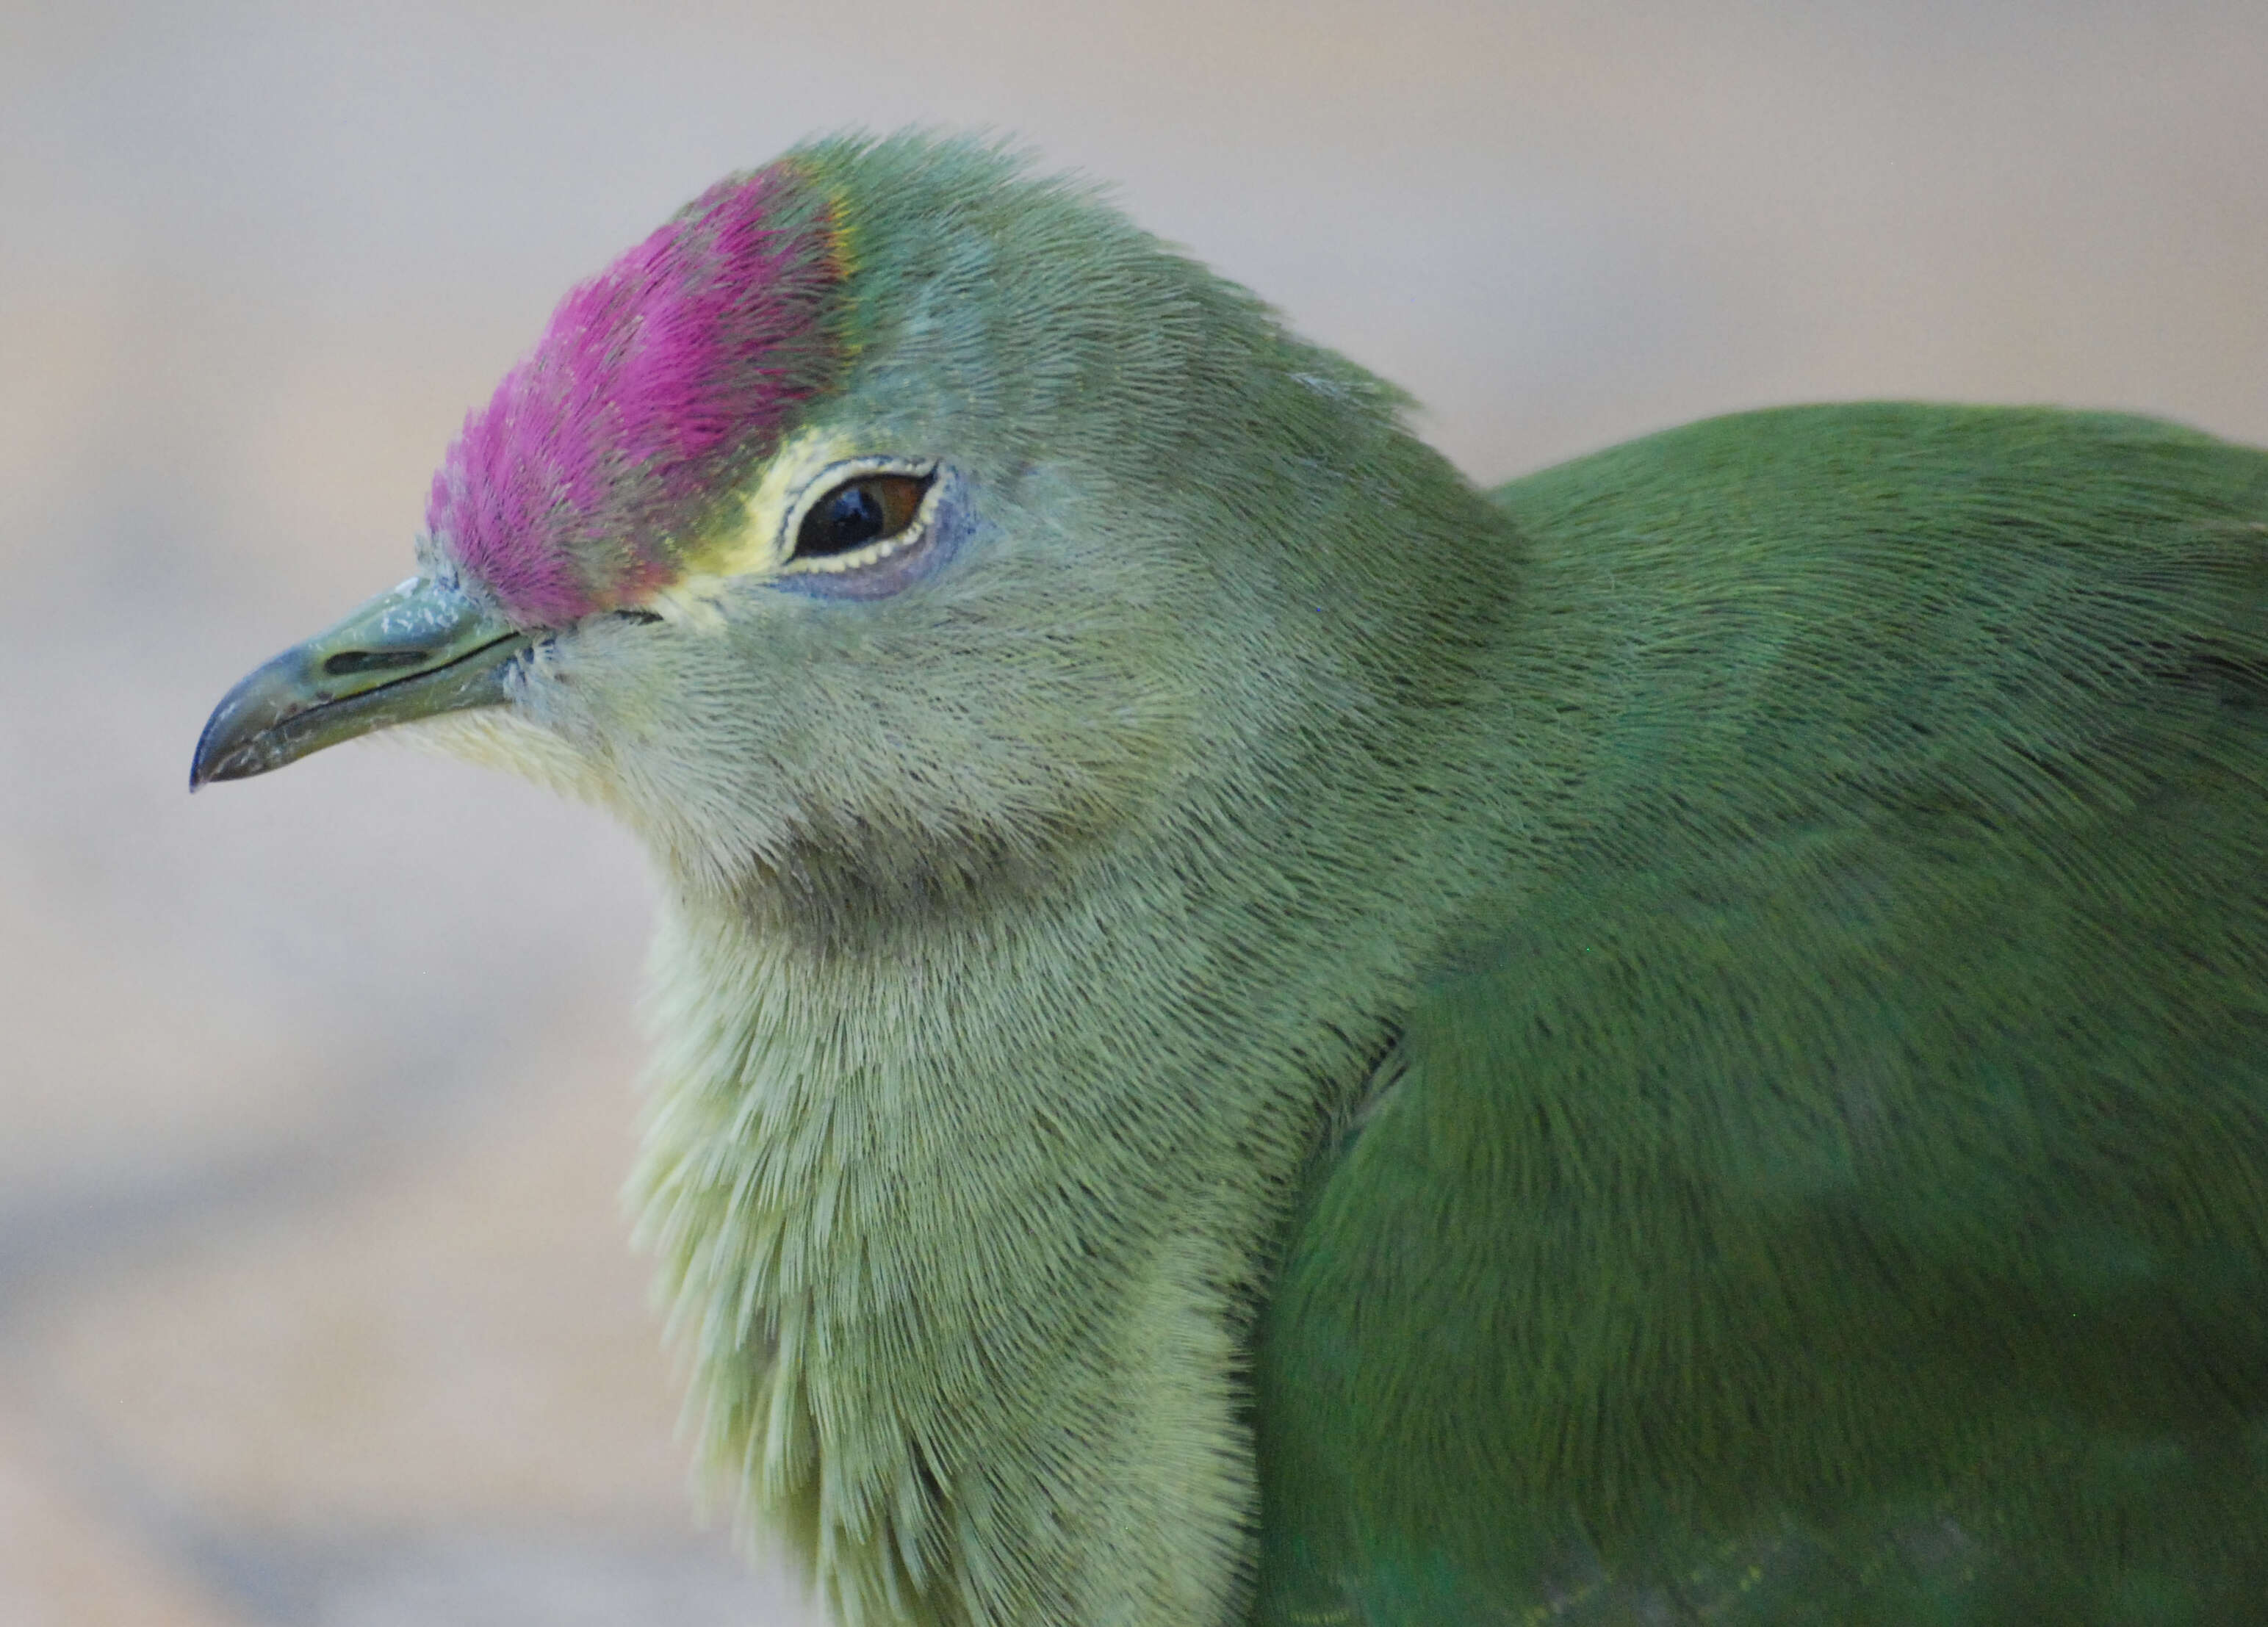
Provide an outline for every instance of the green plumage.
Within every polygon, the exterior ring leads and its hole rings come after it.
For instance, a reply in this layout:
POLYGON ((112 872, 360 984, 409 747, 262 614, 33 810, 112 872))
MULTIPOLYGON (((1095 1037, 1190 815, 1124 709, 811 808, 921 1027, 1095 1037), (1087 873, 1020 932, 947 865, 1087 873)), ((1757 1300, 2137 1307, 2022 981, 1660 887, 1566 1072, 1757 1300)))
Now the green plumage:
POLYGON ((1375 1094, 1319 1174, 1270 1313, 1259 1409, 1269 1571, 1263 1621, 2229 1622, 2268 1617, 2268 457, 2143 420, 2033 412, 1871 406, 1750 414, 1653 437, 1503 488, 1528 565, 1519 652, 1550 651, 1550 701, 1583 715, 1590 740, 1556 850, 1514 878, 1410 1011, 1375 1094))
MULTIPOLYGON (((623 611, 519 621, 438 534, 421 577, 247 679, 208 725, 194 775, 232 778, 394 722, 604 804, 642 836, 659 881, 651 1107, 635 1193, 690 1361, 705 1453, 853 1627, 2268 1623, 2268 455, 2133 417, 1908 406, 1800 409, 1703 423, 1480 493, 1404 430, 1397 395, 1079 190, 967 144, 825 142, 785 161, 854 342, 826 391, 788 402, 744 490, 702 496, 685 537, 624 540, 680 574, 623 611), (804 518, 881 473, 918 514, 873 546, 808 549, 804 518)), ((492 517, 487 555, 542 576, 543 538, 513 532, 471 460, 449 512, 492 517)), ((697 383, 682 328, 629 311, 597 350, 636 377, 648 337, 697 383)), ((586 485, 637 460, 590 414, 586 485)), ((512 445, 564 446, 531 384, 512 445)))

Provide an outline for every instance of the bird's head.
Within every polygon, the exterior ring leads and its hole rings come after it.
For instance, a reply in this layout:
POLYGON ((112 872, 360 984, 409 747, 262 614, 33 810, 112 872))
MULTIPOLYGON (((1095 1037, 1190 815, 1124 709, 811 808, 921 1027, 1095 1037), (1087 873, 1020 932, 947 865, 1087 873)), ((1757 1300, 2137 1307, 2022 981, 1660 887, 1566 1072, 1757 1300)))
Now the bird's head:
POLYGON ((1181 791, 1365 710, 1391 676, 1395 606, 1440 605, 1450 551, 1427 543, 1464 489, 1397 426, 1398 398, 1358 369, 1289 337, 1258 302, 1157 243, 1078 185, 1030 177, 998 149, 908 136, 823 143, 716 186, 559 305, 541 338, 464 425, 433 481, 416 577, 254 672, 220 703, 197 747, 192 784, 261 773, 355 734, 401 724, 607 804, 644 835, 679 887, 835 933, 945 909, 1035 881, 1187 803, 1181 791))

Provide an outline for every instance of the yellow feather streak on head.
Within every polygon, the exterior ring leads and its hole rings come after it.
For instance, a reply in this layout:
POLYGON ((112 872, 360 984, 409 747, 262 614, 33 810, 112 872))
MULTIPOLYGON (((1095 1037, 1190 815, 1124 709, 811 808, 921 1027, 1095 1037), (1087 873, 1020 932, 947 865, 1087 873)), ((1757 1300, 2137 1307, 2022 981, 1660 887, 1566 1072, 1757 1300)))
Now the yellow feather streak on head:
MULTIPOLYGON (((725 519, 708 535, 686 548, 680 574, 643 600, 640 607, 690 625, 712 628, 722 625, 716 601, 725 583, 733 578, 776 575, 793 550, 784 521, 807 482, 819 472, 861 450, 838 431, 809 431, 785 438, 757 472, 737 508, 727 507, 725 519)), ((810 158, 794 158, 779 164, 824 197, 821 238, 834 286, 844 288, 861 261, 848 189, 810 158)), ((838 298, 835 339, 846 367, 863 348, 857 324, 850 319, 848 298, 838 298)))
MULTIPOLYGON (((645 607, 701 625, 713 622, 715 595, 727 578, 776 573, 793 549, 783 521, 804 484, 814 473, 856 453, 858 448, 838 431, 807 432, 787 438, 766 462, 745 494, 736 517, 687 553, 684 571, 645 607)), ((846 289, 860 262, 859 237, 847 188, 824 173, 825 166, 808 157, 782 160, 781 165, 825 197, 822 238, 834 286, 846 289)), ((855 359, 862 347, 857 323, 847 320, 848 298, 839 298, 836 338, 845 365, 855 359)))
POLYGON ((687 555, 688 567, 678 579, 652 596, 644 607, 700 625, 715 615, 714 600, 726 582, 733 578, 777 575, 794 549, 787 526, 789 514, 811 482, 823 471, 858 454, 862 449, 843 430, 818 427, 788 438, 763 465, 725 523, 687 555))

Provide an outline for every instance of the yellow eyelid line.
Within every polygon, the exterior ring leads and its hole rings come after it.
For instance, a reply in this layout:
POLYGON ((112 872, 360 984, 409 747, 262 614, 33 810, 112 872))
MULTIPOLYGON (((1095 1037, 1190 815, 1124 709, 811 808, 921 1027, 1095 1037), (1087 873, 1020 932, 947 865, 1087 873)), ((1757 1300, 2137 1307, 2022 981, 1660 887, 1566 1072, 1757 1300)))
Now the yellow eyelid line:
POLYGON ((776 453, 740 502, 738 523, 729 523, 687 556, 686 568, 673 584, 653 595, 646 607, 674 620, 703 626, 719 622, 713 602, 733 579, 849 570, 885 558, 924 533, 946 482, 937 478, 944 467, 938 458, 864 452, 841 431, 813 429, 790 438, 776 453), (853 554, 799 563, 792 560, 796 536, 805 516, 817 501, 846 481, 877 474, 902 475, 931 482, 911 521, 900 532, 853 554))
POLYGON ((783 442, 740 500, 738 524, 729 524, 689 556, 683 582, 696 578, 721 578, 777 574, 792 555, 793 534, 785 523, 810 502, 812 487, 837 467, 858 460, 858 445, 839 431, 808 430, 783 442))
POLYGON ((819 472, 803 489, 784 518, 780 534, 780 574, 836 573, 889 557, 924 534, 932 516, 941 485, 934 478, 939 466, 938 460, 881 455, 850 459, 819 472), (896 475, 930 482, 910 519, 902 529, 853 551, 798 562, 792 554, 802 524, 815 504, 848 482, 874 475, 896 475))

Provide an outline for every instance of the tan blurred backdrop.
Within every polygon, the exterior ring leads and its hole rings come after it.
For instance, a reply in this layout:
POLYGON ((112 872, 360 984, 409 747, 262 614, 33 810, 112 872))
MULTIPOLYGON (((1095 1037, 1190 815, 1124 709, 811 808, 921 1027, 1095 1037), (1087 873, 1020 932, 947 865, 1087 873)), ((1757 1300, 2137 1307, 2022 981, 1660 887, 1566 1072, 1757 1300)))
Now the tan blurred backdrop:
POLYGON ((672 1425, 676 1395, 614 1200, 633 1136, 637 975, 648 907, 638 855, 598 817, 481 773, 372 743, 188 799, 187 758, 207 708, 248 666, 403 574, 432 461, 561 292, 712 179, 821 128, 923 121, 1020 131, 1052 162, 1116 180, 1133 214, 1281 304, 1302 328, 1415 391, 1429 435, 1490 481, 1683 418, 1772 401, 1882 394, 2132 406, 2268 441, 2268 8, 2257 1, 1638 0, 1636 4, 114 4, 0 10, 0 1623, 243 1624, 709 1623, 803 1620, 798 1589, 696 1521, 672 1425))

